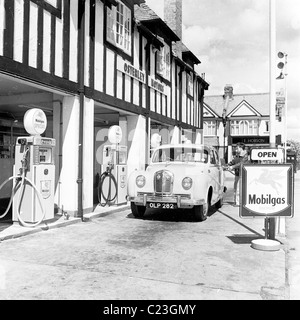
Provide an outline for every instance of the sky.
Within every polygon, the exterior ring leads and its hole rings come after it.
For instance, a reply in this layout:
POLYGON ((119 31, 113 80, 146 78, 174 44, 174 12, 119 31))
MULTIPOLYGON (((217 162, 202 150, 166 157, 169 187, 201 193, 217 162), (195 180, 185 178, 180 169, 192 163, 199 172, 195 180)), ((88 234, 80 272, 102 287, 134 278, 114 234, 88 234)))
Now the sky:
MULTIPOLYGON (((199 75, 205 72, 205 80, 211 85, 204 95, 223 95, 225 84, 232 84, 235 94, 258 93, 266 93, 270 91, 270 61, 270 26, 269 0, 183 0, 183 42, 198 58, 202 63, 194 68, 199 75)), ((285 80, 276 80, 276 90, 284 89, 286 83, 287 89, 287 138, 300 142, 300 0, 272 0, 276 5, 276 51, 287 53, 287 76, 285 80)), ((164 20, 164 0, 146 0, 146 4, 164 20)), ((276 68, 276 77, 280 75, 280 70, 276 68)), ((285 60, 277 58, 276 64, 285 60)))

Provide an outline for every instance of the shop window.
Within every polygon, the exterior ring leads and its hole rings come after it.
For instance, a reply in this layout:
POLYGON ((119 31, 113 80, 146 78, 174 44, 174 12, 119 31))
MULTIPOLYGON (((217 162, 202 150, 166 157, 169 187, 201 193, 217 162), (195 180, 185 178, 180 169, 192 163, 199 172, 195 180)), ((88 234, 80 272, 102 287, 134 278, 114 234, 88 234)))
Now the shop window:
POLYGON ((156 73, 163 78, 168 81, 170 81, 171 60, 171 55, 170 46, 169 46, 165 43, 163 38, 159 37, 158 36, 159 40, 165 45, 157 52, 157 54, 156 73))
POLYGON ((204 124, 204 136, 215 136, 216 134, 216 122, 214 121, 205 121, 204 124))
POLYGON ((25 130, 24 131, 23 125, 19 125, 16 127, 12 121, 8 120, 4 120, 0 119, 0 159, 14 159, 15 146, 17 137, 22 136, 26 136, 28 135, 25 130))
POLYGON ((132 20, 132 14, 130 9, 122 3, 120 1, 117 6, 112 6, 111 9, 107 7, 107 27, 106 38, 108 42, 120 49, 131 57, 132 32, 131 34, 132 20))

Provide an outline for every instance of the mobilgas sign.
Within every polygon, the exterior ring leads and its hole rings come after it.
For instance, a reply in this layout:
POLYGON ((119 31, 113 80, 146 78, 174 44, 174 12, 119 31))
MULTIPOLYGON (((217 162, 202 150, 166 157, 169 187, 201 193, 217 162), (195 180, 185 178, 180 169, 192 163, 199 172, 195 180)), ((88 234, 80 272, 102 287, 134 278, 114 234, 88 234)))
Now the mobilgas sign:
POLYGON ((266 161, 283 161, 284 157, 283 149, 269 148, 264 148, 262 149, 252 149, 251 152, 251 160, 266 161))
POLYGON ((242 182, 240 186, 241 190, 240 191, 242 203, 240 207, 240 217, 274 217, 278 216, 291 217, 293 216, 293 199, 294 187, 292 166, 289 164, 248 164, 242 166, 242 182))

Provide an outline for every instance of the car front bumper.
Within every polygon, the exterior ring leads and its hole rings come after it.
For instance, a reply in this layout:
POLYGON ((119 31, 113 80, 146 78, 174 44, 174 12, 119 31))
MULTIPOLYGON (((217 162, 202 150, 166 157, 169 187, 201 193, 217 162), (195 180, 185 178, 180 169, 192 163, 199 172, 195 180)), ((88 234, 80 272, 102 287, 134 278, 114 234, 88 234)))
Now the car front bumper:
POLYGON ((191 195, 182 194, 168 195, 162 195, 162 196, 152 193, 138 193, 137 197, 133 197, 127 196, 127 200, 134 203, 139 206, 147 206, 147 203, 169 203, 176 204, 178 209, 179 208, 192 208, 192 207, 205 204, 205 200, 203 199, 198 200, 192 199, 191 200, 191 195))

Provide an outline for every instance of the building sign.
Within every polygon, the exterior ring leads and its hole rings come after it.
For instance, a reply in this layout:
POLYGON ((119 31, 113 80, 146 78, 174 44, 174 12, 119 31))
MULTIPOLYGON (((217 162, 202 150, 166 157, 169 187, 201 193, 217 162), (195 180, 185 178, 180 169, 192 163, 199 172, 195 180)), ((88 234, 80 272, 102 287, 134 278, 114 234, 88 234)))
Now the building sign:
POLYGON ((283 161, 284 157, 284 151, 283 149, 269 148, 264 148, 260 149, 252 149, 251 152, 251 160, 258 161, 283 161))
POLYGON ((34 136, 43 134, 46 130, 47 126, 47 119, 45 114, 42 110, 37 108, 34 108, 29 110, 25 113, 23 121, 24 127, 28 134, 34 136))
POLYGON ((155 90, 161 92, 159 93, 165 94, 165 85, 158 81, 156 79, 149 76, 148 79, 148 81, 149 87, 153 88, 155 90))
POLYGON ((133 66, 128 63, 122 59, 119 58, 117 62, 117 70, 145 84, 146 83, 146 79, 145 72, 144 72, 133 66))
POLYGON ((239 136, 235 137, 231 137, 232 141, 232 144, 236 144, 239 142, 241 142, 248 145, 263 144, 269 144, 269 136, 263 136, 259 137, 255 136, 239 136))
POLYGON ((242 182, 240 186, 241 187, 242 203, 240 207, 240 217, 277 217, 281 216, 286 217, 293 217, 293 200, 294 186, 292 165, 288 164, 249 164, 242 166, 242 182))

